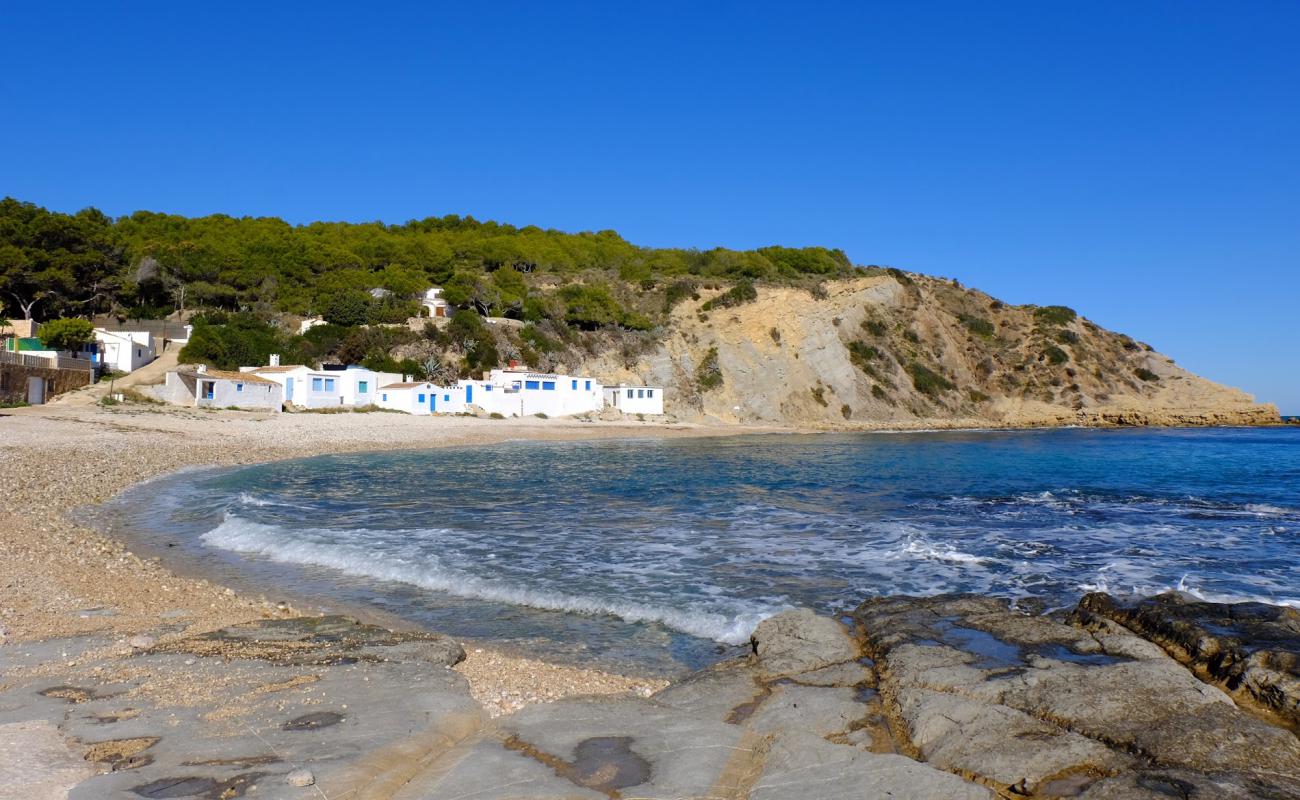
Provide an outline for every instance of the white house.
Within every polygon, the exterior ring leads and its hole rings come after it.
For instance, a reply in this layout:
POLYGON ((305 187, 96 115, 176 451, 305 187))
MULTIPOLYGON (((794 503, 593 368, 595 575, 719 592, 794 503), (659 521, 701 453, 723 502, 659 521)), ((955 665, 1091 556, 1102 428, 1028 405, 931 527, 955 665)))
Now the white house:
POLYGON ((662 387, 620 385, 616 387, 604 387, 604 399, 605 405, 615 408, 626 414, 642 414, 661 415, 665 412, 662 387))
POLYGON ((396 410, 411 414, 424 415, 439 413, 464 413, 466 409, 464 401, 464 390, 460 387, 441 387, 430 382, 412 382, 405 381, 390 383, 379 387, 376 404, 381 408, 396 410))
POLYGON ((283 389, 284 401, 304 408, 357 407, 377 404, 377 391, 380 385, 400 381, 403 377, 395 373, 376 372, 359 366, 349 366, 345 369, 314 370, 304 365, 278 365, 278 357, 272 356, 272 364, 264 367, 241 367, 241 373, 255 375, 279 384, 283 389))
POLYGON ((279 384, 253 374, 210 369, 203 365, 179 367, 166 373, 164 386, 155 390, 155 395, 169 403, 194 407, 233 408, 279 412, 284 402, 283 389, 279 384))
POLYGON ((109 331, 103 328, 94 329, 95 340, 100 344, 102 362, 104 366, 117 372, 129 373, 153 361, 156 357, 152 336, 146 331, 109 331))
POLYGON ((445 317, 450 316, 450 310, 449 305, 446 300, 441 297, 442 289, 439 287, 432 287, 426 291, 424 299, 421 301, 423 306, 427 311, 427 316, 431 318, 438 317, 445 317))
POLYGON ((457 385, 464 391, 464 405, 476 406, 487 413, 498 413, 504 416, 529 416, 539 414, 550 416, 565 416, 598 411, 603 407, 602 385, 589 377, 533 372, 516 368, 492 370, 483 380, 460 380, 457 385))
POLYGON ((322 318, 316 317, 318 318, 308 318, 301 321, 299 327, 299 335, 303 335, 313 328, 321 325, 325 325, 326 321, 322 318))

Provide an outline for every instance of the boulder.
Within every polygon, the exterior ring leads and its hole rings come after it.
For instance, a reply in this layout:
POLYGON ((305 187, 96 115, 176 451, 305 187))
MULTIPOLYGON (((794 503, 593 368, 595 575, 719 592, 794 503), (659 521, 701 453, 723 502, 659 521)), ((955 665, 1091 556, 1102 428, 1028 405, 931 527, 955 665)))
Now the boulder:
POLYGON ((796 609, 779 614, 760 622, 750 638, 758 669, 767 676, 795 675, 854 660, 860 656, 859 648, 843 625, 831 618, 819 615, 808 609, 796 609))

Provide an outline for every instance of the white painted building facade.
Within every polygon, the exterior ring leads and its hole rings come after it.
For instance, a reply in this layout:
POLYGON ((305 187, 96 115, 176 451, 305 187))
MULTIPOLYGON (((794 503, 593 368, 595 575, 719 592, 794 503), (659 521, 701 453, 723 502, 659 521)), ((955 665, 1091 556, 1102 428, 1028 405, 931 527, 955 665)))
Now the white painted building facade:
POLYGON ((129 373, 155 360, 156 354, 152 337, 147 331, 110 331, 97 327, 94 331, 95 339, 99 344, 102 362, 105 368, 118 372, 129 373))
POLYGON ((598 411, 603 407, 602 385, 594 378, 546 373, 536 373, 520 369, 494 369, 482 380, 460 380, 457 385, 464 391, 463 401, 466 407, 476 406, 486 412, 518 417, 544 414, 549 417, 567 416, 598 411))
POLYGON ((381 408, 394 410, 416 415, 465 413, 466 409, 464 402, 464 390, 460 387, 442 387, 430 382, 394 382, 379 387, 376 404, 381 408))
POLYGON ((357 407, 378 404, 378 390, 381 385, 401 381, 403 376, 395 373, 376 372, 359 366, 351 366, 341 370, 315 370, 303 365, 280 366, 277 362, 265 367, 242 367, 241 372, 256 375, 279 384, 283 389, 285 402, 304 408, 357 407))
POLYGON ((616 387, 604 387, 604 405, 615 408, 626 414, 639 414, 660 415, 664 414, 664 402, 662 387, 621 385, 616 387))
POLYGON ((446 300, 441 297, 442 289, 439 287, 432 287, 426 291, 425 295, 421 302, 429 318, 444 317, 449 317, 451 314, 449 305, 446 300))
POLYGON ((253 374, 209 369, 201 365, 181 367, 166 373, 164 386, 154 390, 155 397, 173 404, 194 407, 227 408, 280 412, 284 401, 282 388, 279 384, 253 374))

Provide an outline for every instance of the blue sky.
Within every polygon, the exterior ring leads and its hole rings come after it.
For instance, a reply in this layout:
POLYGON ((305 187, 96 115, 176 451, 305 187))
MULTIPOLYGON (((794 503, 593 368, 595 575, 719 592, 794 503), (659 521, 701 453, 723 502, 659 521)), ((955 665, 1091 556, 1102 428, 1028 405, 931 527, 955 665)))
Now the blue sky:
POLYGON ((639 244, 697 247, 819 244, 842 247, 853 259, 957 278, 1013 303, 1068 304, 1099 323, 1151 343, 1187 367, 1300 414, 1300 351, 1294 329, 1300 285, 1300 4, 1289 2, 937 2, 765 5, 757 3, 421 4, 10 4, 0 24, 0 192, 68 212, 91 204, 115 216, 141 208, 187 214, 277 215, 296 222, 324 219, 399 221, 449 213, 574 230, 613 228, 639 244))

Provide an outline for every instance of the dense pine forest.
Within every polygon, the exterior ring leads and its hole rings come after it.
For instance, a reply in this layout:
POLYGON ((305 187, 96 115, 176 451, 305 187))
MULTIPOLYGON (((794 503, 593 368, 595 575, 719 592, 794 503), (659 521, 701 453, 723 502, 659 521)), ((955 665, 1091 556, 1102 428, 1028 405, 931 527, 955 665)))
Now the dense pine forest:
POLYGON ((815 293, 822 282, 855 272, 844 253, 837 249, 768 247, 748 251, 647 248, 631 244, 613 231, 572 233, 450 216, 409 221, 403 224, 322 222, 296 226, 276 217, 182 216, 144 211, 113 219, 92 207, 69 215, 7 197, 0 202, 0 317, 46 320, 111 315, 123 320, 165 318, 182 312, 197 328, 183 357, 224 367, 256 362, 271 351, 307 361, 329 359, 435 374, 487 368, 510 356, 546 365, 569 347, 589 352, 650 339, 673 305, 702 287, 732 286, 742 298, 755 282, 805 286, 815 293), (427 330, 425 347, 411 347, 415 332, 393 328, 420 314, 419 295, 436 284, 457 312, 449 329, 427 330), (505 317, 527 323, 505 336, 483 332, 482 317, 505 317), (318 315, 330 323, 299 337, 285 319, 318 315))

